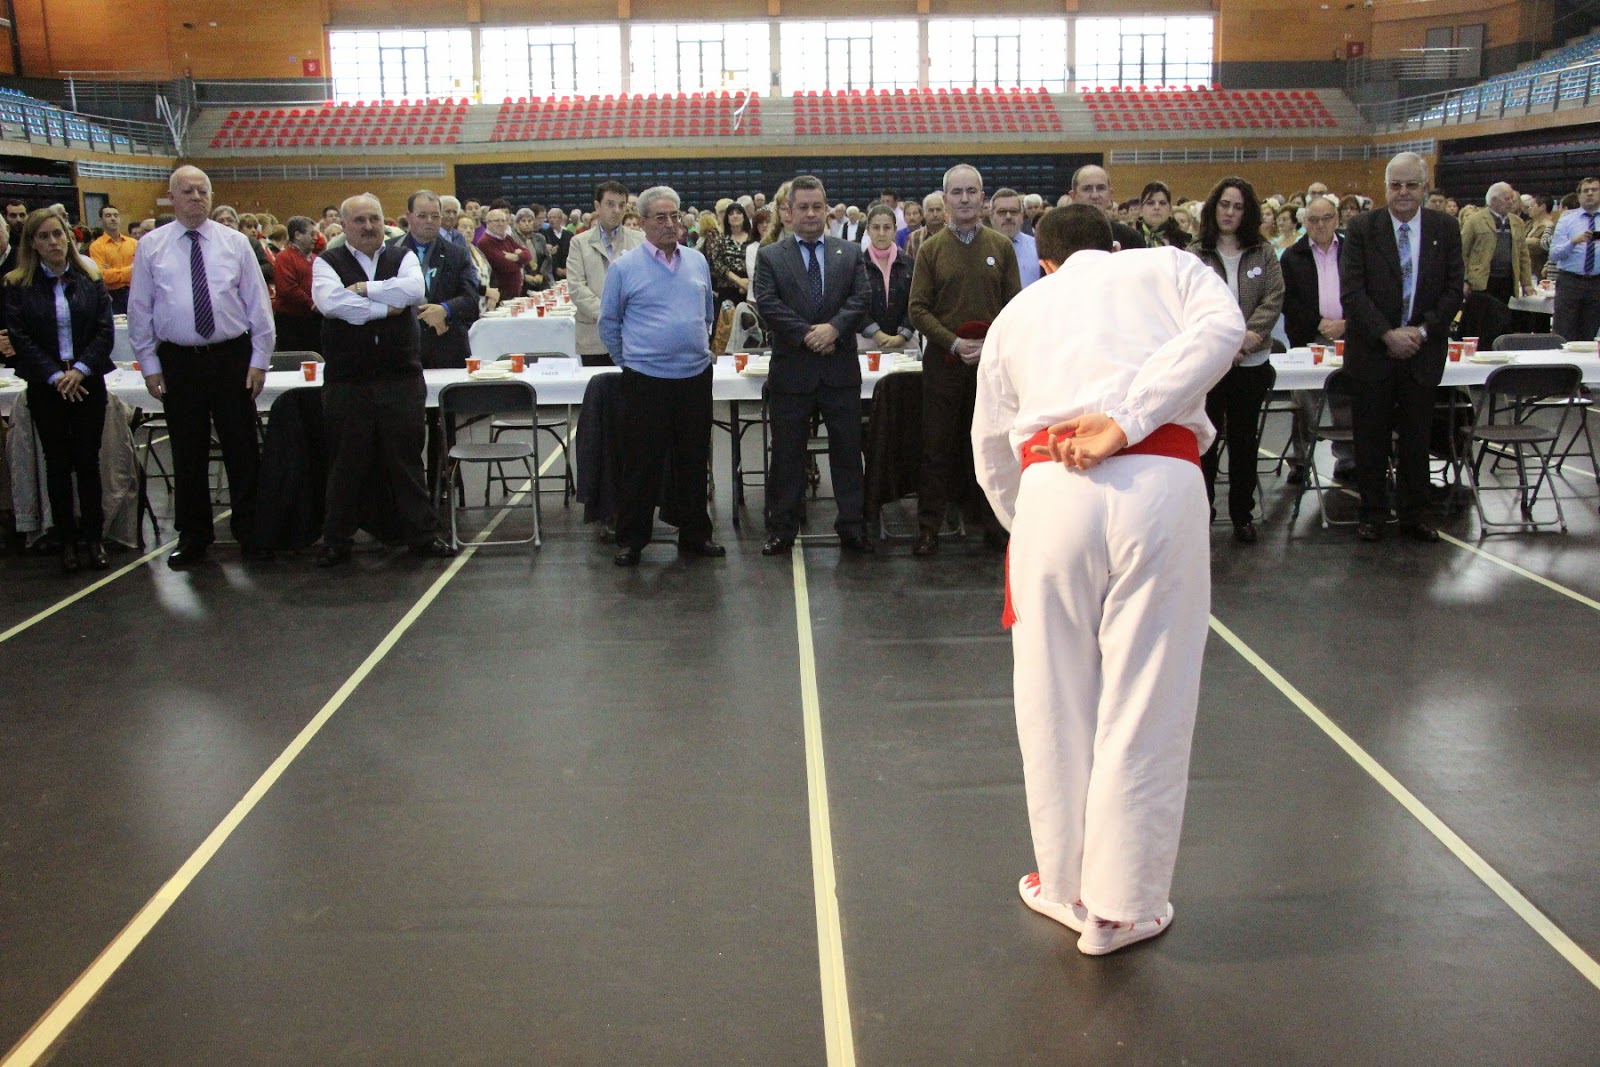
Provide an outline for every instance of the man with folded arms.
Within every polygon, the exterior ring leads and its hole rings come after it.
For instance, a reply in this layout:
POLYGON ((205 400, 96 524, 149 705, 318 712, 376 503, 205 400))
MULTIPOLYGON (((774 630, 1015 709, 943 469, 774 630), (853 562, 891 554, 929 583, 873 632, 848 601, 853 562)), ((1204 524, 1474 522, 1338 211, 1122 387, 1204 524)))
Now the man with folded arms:
POLYGON ((678 546, 681 556, 723 557, 726 549, 713 541, 706 494, 712 414, 710 330, 716 310, 708 263, 700 252, 679 244, 679 196, 669 187, 648 188, 638 199, 646 243, 620 256, 607 271, 598 327, 600 336, 622 373, 623 441, 615 565, 635 567, 649 542, 666 459, 671 456, 672 496, 662 510, 679 524, 678 546))
POLYGON ((169 189, 176 225, 162 226, 139 242, 131 279, 128 312, 129 339, 150 394, 164 405, 172 450, 177 547, 168 556, 168 566, 177 570, 202 560, 214 538, 209 463, 213 426, 228 476, 232 531, 247 558, 271 554, 253 541, 259 462, 255 400, 263 389, 276 339, 268 288, 246 235, 210 220, 212 189, 208 176, 196 167, 182 166, 171 174, 169 189))
POLYGON ((1023 292, 994 321, 984 343, 971 438, 979 481, 1001 522, 1011 530, 1006 621, 1012 625, 1016 714, 1037 870, 1018 887, 1027 906, 1080 933, 1079 951, 1100 956, 1163 932, 1174 918, 1169 896, 1187 789, 1188 764, 1209 615, 1208 505, 1198 457, 1215 436, 1204 407, 1206 393, 1228 371, 1245 335, 1245 322, 1226 284, 1196 257, 1170 247, 1112 254, 1111 226, 1097 207, 1076 204, 1050 211, 1035 226, 1040 259, 1060 268, 1023 292))
POLYGON ((913 548, 914 556, 927 557, 938 551, 938 533, 945 523, 947 507, 952 498, 983 525, 986 543, 995 548, 1003 547, 1006 535, 973 484, 965 440, 971 422, 982 340, 959 336, 957 330, 970 324, 985 327, 1021 289, 1016 255, 1010 239, 980 221, 984 198, 982 177, 972 165, 958 164, 945 173, 943 194, 948 217, 947 226, 925 241, 915 259, 909 304, 911 322, 928 342, 923 360, 923 452, 919 482, 919 536, 913 548))
POLYGON ((456 551, 436 535, 437 520, 429 501, 423 471, 426 389, 420 352, 417 306, 426 301, 422 271, 412 249, 400 244, 386 245, 382 207, 377 198, 364 193, 344 200, 340 213, 347 241, 318 258, 313 265, 313 300, 323 319, 323 352, 325 360, 324 413, 331 454, 319 566, 332 567, 349 562, 354 534, 360 526, 364 482, 374 473, 387 481, 401 531, 415 556, 452 557, 456 551))
POLYGON ((126 315, 134 254, 138 243, 136 239, 122 232, 120 210, 107 203, 100 212, 103 233, 93 241, 88 249, 90 257, 100 269, 102 279, 111 297, 114 313, 126 315))

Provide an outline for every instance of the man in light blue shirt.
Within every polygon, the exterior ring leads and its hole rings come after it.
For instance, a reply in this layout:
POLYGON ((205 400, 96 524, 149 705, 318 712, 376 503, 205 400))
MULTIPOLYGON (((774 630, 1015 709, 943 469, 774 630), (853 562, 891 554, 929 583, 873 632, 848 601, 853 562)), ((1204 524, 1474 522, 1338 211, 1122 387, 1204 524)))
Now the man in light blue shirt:
POLYGON ((1023 231, 1024 215, 1023 197, 1017 192, 1009 188, 1001 188, 991 198, 991 218, 996 229, 1010 239, 1016 252, 1021 284, 1024 289, 1040 278, 1042 272, 1034 236, 1023 231))
POLYGON ((607 271, 597 330, 616 364, 622 367, 623 442, 617 523, 617 566, 635 567, 650 540, 656 503, 661 499, 664 516, 679 527, 678 545, 681 556, 722 557, 726 549, 713 541, 706 493, 712 420, 710 330, 716 311, 709 267, 702 253, 679 244, 679 196, 664 185, 641 192, 638 202, 646 243, 620 256, 607 271), (662 500, 662 473, 670 455, 672 476, 668 499, 662 500))
POLYGON ((1583 178, 1578 187, 1579 206, 1562 214, 1552 235, 1549 260, 1558 270, 1552 328, 1553 332, 1568 340, 1591 340, 1600 334, 1600 240, 1600 178, 1583 178))

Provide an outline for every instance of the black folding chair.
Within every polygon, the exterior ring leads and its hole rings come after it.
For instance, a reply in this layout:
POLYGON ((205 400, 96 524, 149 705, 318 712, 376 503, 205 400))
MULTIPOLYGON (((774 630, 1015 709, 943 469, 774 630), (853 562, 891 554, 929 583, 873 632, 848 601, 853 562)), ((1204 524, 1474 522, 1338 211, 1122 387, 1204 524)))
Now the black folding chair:
POLYGON ((441 478, 446 486, 456 485, 463 464, 477 463, 495 467, 499 471, 498 480, 506 487, 503 464, 522 462, 531 488, 530 503, 519 505, 510 501, 490 506, 487 482, 485 488, 485 504, 479 507, 458 502, 454 493, 449 493, 451 544, 459 548, 458 515, 467 512, 506 509, 530 509, 533 515, 533 532, 530 537, 476 542, 480 545, 510 545, 532 543, 536 549, 541 546, 538 442, 537 433, 526 440, 457 443, 455 419, 459 416, 520 416, 527 419, 537 419, 537 394, 531 383, 517 380, 502 382, 457 382, 446 384, 439 392, 439 407, 447 443, 446 464, 441 478))
POLYGON ((1485 383, 1468 443, 1477 445, 1477 456, 1467 466, 1482 537, 1496 527, 1507 528, 1558 526, 1563 533, 1567 529, 1559 496, 1551 487, 1556 516, 1555 521, 1536 521, 1532 511, 1552 468, 1556 446, 1573 405, 1547 404, 1561 412, 1554 429, 1531 420, 1534 405, 1576 396, 1583 377, 1579 367, 1569 364, 1547 365, 1512 365, 1495 368, 1485 383), (1516 486, 1483 486, 1479 474, 1481 464, 1491 446, 1516 465, 1516 486), (1501 522, 1488 519, 1483 506, 1482 493, 1498 491, 1517 492, 1521 521, 1501 522), (1536 474, 1530 483, 1530 466, 1536 474))

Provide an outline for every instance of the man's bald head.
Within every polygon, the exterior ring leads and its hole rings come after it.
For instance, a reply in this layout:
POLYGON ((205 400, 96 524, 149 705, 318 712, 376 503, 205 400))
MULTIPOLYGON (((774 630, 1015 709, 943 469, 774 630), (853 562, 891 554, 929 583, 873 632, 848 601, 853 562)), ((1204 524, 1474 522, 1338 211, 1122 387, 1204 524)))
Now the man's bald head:
POLYGON ((385 233, 383 210, 379 199, 371 194, 363 193, 346 198, 340 205, 340 213, 348 245, 368 256, 376 254, 383 242, 385 233))
POLYGON ((197 167, 187 165, 176 168, 169 180, 169 192, 176 220, 186 228, 191 229, 199 227, 209 218, 212 204, 212 187, 209 177, 197 167))
POLYGON ((1108 173, 1105 169, 1097 165, 1090 164, 1079 167, 1072 177, 1072 187, 1069 193, 1072 202, 1090 204, 1109 214, 1115 208, 1114 197, 1108 173))

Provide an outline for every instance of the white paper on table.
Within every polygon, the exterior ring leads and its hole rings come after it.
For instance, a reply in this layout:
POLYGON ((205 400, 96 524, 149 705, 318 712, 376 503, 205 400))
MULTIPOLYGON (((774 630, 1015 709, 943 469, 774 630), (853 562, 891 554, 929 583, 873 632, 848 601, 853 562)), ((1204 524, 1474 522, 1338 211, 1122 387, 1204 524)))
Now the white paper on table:
POLYGON ((1285 353, 1280 354, 1275 361, 1280 365, 1296 367, 1303 366, 1312 366, 1315 362, 1310 348, 1291 348, 1285 353))

